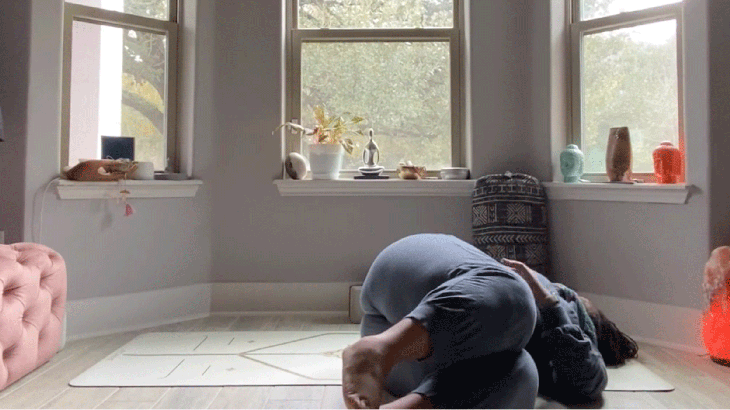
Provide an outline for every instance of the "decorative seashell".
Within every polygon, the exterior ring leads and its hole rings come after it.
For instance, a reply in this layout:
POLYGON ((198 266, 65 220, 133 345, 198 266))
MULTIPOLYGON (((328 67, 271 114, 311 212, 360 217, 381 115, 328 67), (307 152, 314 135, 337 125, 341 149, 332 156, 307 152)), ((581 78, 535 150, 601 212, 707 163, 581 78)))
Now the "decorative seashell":
POLYGON ((306 158, 300 154, 295 152, 290 152, 285 161, 285 168, 287 173, 292 179, 299 180, 303 179, 306 176, 308 167, 308 162, 306 158))

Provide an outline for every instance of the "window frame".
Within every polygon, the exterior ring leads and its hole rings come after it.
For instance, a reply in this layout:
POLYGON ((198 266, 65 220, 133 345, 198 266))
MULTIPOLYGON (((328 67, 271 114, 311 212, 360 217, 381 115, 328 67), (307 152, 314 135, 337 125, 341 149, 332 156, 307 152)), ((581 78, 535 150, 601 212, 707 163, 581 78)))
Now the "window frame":
MULTIPOLYGON (((665 21, 676 20, 677 29, 676 36, 677 59, 678 101, 678 134, 679 147, 682 152, 686 153, 684 106, 684 54, 683 21, 684 0, 676 3, 635 11, 621 13, 588 20, 581 20, 581 0, 568 0, 570 9, 569 28, 570 43, 569 48, 571 62, 570 66, 571 90, 569 99, 570 114, 568 143, 577 145, 583 149, 582 133, 583 111, 583 75, 582 71, 583 63, 583 36, 593 34, 665 21)), ((608 181, 607 174, 603 173, 585 173, 582 178, 594 182, 604 182, 608 181)), ((647 173, 632 172, 633 178, 650 183, 656 182, 656 178, 653 172, 647 173)), ((683 170, 686 170, 686 154, 685 156, 683 170)))
MULTIPOLYGON (((299 0, 286 0, 285 31, 285 76, 286 82, 284 102, 284 114, 288 121, 299 123, 302 117, 301 108, 301 60, 302 44, 308 42, 449 42, 451 79, 451 167, 467 167, 466 121, 465 60, 465 34, 466 30, 464 0, 454 0, 453 28, 412 28, 336 29, 298 29, 298 18, 299 0)), ((286 153, 293 152, 302 153, 302 140, 297 133, 286 132, 284 144, 286 153)), ((339 176, 349 179, 360 173, 355 169, 342 169, 339 176)), ((386 168, 382 175, 397 176, 397 170, 386 168)), ((427 170, 428 177, 438 176, 440 170, 427 170)))
POLYGON ((162 20, 72 3, 64 1, 63 57, 61 139, 61 168, 65 168, 69 161, 71 94, 72 64, 73 25, 75 21, 129 30, 133 30, 166 36, 167 40, 167 49, 166 68, 167 80, 165 92, 166 109, 165 116, 165 128, 167 136, 166 152, 167 164, 176 172, 180 169, 180 163, 177 130, 177 103, 179 28, 178 22, 179 0, 170 0, 168 20, 162 20))

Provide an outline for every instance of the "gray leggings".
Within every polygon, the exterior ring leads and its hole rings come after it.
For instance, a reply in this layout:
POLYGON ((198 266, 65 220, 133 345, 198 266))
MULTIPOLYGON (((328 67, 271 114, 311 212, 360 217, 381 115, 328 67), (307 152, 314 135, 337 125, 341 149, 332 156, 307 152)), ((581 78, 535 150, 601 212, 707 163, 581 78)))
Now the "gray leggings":
POLYGON ((412 392, 427 395, 437 408, 533 408, 538 391, 538 373, 533 359, 525 349, 535 327, 536 311, 534 300, 526 283, 513 272, 470 245, 452 236, 423 234, 405 238, 388 247, 376 258, 363 284, 361 303, 364 315, 361 325, 361 336, 381 333, 404 318, 412 318, 424 326, 429 333, 433 354, 425 360, 403 362, 395 366, 387 379, 386 387, 393 396, 400 397, 412 392))

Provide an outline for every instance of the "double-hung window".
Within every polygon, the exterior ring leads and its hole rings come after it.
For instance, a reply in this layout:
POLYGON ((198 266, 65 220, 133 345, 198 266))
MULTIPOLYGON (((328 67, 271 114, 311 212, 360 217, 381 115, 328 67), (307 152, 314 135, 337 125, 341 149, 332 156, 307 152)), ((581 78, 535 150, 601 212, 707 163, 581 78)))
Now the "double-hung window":
POLYGON ((61 162, 62 167, 76 165, 79 160, 102 158, 102 137, 133 137, 134 160, 153 162, 156 170, 165 169, 168 165, 176 168, 177 161, 176 118, 176 91, 178 36, 177 13, 179 0, 66 0, 64 12, 64 57, 61 162))
POLYGON ((610 127, 629 127, 633 158, 633 172, 636 178, 649 182, 653 180, 653 167, 652 152, 662 141, 670 141, 684 152, 682 68, 682 18, 683 4, 681 0, 572 0, 571 40, 572 62, 572 123, 571 142, 580 146, 586 158, 585 170, 588 180, 606 181, 606 151, 610 127))
MULTIPOLYGON (((286 116, 308 128, 315 128, 312 111, 315 106, 324 106, 329 114, 349 113, 366 119, 365 130, 372 127, 380 152, 380 164, 388 171, 394 171, 401 161, 425 166, 435 176, 442 167, 465 166, 462 57, 463 7, 462 0, 287 0, 287 99, 286 116)), ((361 153, 368 141, 366 137, 354 138, 357 147, 351 156, 344 155, 343 175, 352 175, 363 165, 361 153)), ((307 154, 310 139, 287 133, 286 150, 307 154)))

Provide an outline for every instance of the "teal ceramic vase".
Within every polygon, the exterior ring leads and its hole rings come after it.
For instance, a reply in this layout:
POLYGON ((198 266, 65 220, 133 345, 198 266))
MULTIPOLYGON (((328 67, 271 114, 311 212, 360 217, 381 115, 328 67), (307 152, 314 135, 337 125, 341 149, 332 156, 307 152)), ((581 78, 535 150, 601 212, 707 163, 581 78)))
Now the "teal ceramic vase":
POLYGON ((577 145, 571 144, 560 154, 560 164, 565 183, 577 183, 581 182, 581 177, 584 171, 584 166, 585 160, 584 155, 578 147, 577 145))

